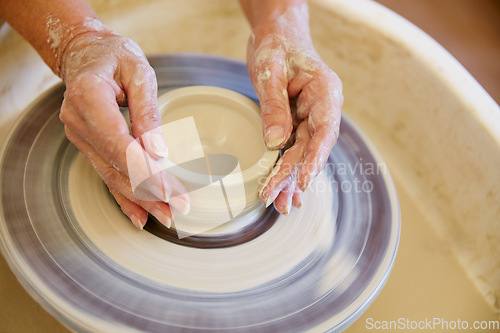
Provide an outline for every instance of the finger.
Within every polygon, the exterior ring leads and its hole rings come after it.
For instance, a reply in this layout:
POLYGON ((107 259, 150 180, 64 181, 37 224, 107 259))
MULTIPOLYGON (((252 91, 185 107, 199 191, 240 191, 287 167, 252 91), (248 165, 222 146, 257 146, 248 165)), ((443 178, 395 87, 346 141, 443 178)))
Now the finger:
POLYGON ((147 221, 147 212, 141 207, 128 199, 116 191, 117 190, 110 189, 111 193, 114 197, 121 209, 138 229, 142 230, 145 225, 147 221))
POLYGON ((128 126, 116 102, 116 93, 113 84, 100 78, 97 74, 89 73, 80 76, 76 82, 72 82, 67 88, 61 109, 60 116, 61 121, 77 136, 86 140, 109 164, 114 165, 123 173, 127 175, 127 165, 125 157, 125 153, 128 146, 134 139, 130 136, 128 126))
POLYGON ((139 140, 135 140, 129 144, 126 151, 127 167, 130 182, 132 190, 136 198, 145 201, 155 201, 160 200, 168 203, 172 190, 171 186, 166 179, 166 175, 159 163, 152 159, 139 143, 139 140))
POLYGON ((137 61, 132 61, 122 66, 120 78, 124 89, 126 91, 130 116, 132 134, 137 138, 141 137, 142 144, 147 152, 155 159, 164 158, 168 156, 168 149, 165 143, 161 130, 161 116, 158 109, 157 100, 157 84, 155 72, 145 59, 137 64, 137 61))
POLYGON ((137 199, 132 191, 130 183, 127 177, 121 173, 108 163, 88 144, 68 129, 66 129, 66 134, 69 140, 89 159, 93 166, 106 184, 126 215, 129 216, 134 224, 139 227, 139 221, 143 227, 145 223, 143 214, 137 209, 141 207, 144 210, 149 212, 157 218, 165 226, 170 227, 173 219, 173 215, 168 204, 160 201, 145 201, 137 199), (135 214, 134 219, 131 217, 135 214))
POLYGON ((143 196, 138 198, 145 200, 158 200, 167 201, 171 190, 160 173, 161 169, 153 159, 142 149, 141 145, 130 136, 128 127, 114 99, 115 94, 114 87, 108 82, 91 73, 80 78, 78 82, 79 89, 72 88, 74 84, 69 88, 61 109, 60 118, 73 133, 81 138, 85 138, 89 145, 103 158, 111 165, 130 178, 135 191, 137 185, 147 179, 151 178, 150 185, 145 189, 150 198, 143 196))
POLYGON ((281 214, 285 216, 289 214, 292 204, 292 199, 294 192, 295 187, 296 189, 296 181, 294 176, 293 178, 288 185, 284 187, 284 188, 277 197, 274 202, 274 206, 277 211, 281 214))
POLYGON ((176 209, 186 216, 190 209, 190 199, 186 189, 183 185, 176 177, 165 171, 163 166, 158 162, 152 159, 142 148, 137 141, 133 141, 129 146, 126 153, 131 187, 135 197, 144 201, 155 201, 159 200, 170 203, 176 209))
POLYGON ((311 138, 306 150, 303 162, 298 173, 298 186, 303 192, 307 189, 325 165, 331 150, 337 141, 339 132, 340 116, 340 111, 343 100, 341 93, 341 85, 339 80, 340 89, 336 82, 333 78, 331 82, 324 82, 323 89, 328 88, 328 90, 321 96, 316 95, 321 91, 317 83, 322 81, 319 80, 305 87, 299 96, 298 101, 298 117, 306 117, 311 138))
POLYGON ((142 230, 144 227, 148 219, 147 212, 151 213, 159 222, 168 228, 171 227, 173 219, 173 214, 168 204, 161 202, 155 202, 149 201, 141 202, 142 206, 130 200, 115 189, 109 188, 110 191, 119 205, 121 209, 129 218, 135 226, 142 230))
POLYGON ((149 212, 162 224, 168 228, 170 228, 172 224, 173 218, 173 214, 168 203, 158 202, 147 201, 143 203, 145 209, 149 212))
POLYGON ((282 149, 287 150, 292 147, 295 143, 296 132, 299 125, 300 125, 301 121, 298 119, 296 109, 296 100, 292 98, 289 102, 291 107, 292 121, 292 125, 293 127, 292 132, 285 145, 282 149))
POLYGON ((292 199, 292 205, 295 207, 300 209, 301 208, 303 203, 302 198, 302 191, 296 185, 295 190, 292 199))
POLYGON ((325 165, 334 144, 334 136, 333 130, 328 127, 324 127, 316 131, 316 132, 311 139, 306 149, 305 156, 298 172, 298 186, 303 192, 307 190, 310 185, 325 165))
POLYGON ((166 182, 171 188, 171 196, 168 202, 170 206, 177 210, 183 215, 187 215, 190 210, 190 198, 183 184, 174 176, 167 172, 163 172, 166 182))
POLYGON ((190 211, 190 202, 189 198, 186 194, 182 194, 184 195, 172 197, 169 202, 169 205, 176 209, 178 211, 183 215, 187 215, 190 211))
POLYGON ((271 204, 281 191, 289 182, 291 178, 296 172, 302 162, 307 145, 308 146, 310 139, 307 122, 303 121, 299 126, 296 132, 295 142, 293 146, 285 152, 265 181, 262 188, 260 195, 261 200, 268 206, 271 204))
POLYGON ((256 60, 251 62, 250 68, 251 78, 258 96, 260 103, 262 119, 264 140, 268 148, 273 149, 278 149, 284 146, 292 131, 292 120, 287 91, 288 80, 287 79, 287 74, 284 70, 285 57, 278 52, 273 56, 261 61, 259 61, 268 50, 260 48, 257 52, 256 60))
POLYGON ((342 84, 337 74, 325 66, 324 70, 325 72, 313 77, 313 79, 307 80, 301 80, 296 77, 290 85, 291 93, 298 93, 297 102, 297 116, 300 121, 308 118, 312 110, 313 110, 323 117, 323 118, 328 115, 338 116, 343 103, 342 84), (297 91, 299 85, 301 87, 299 91, 297 91))
MULTIPOLYGON (((132 132, 135 137, 140 137, 140 141, 145 150, 154 158, 163 158, 168 156, 168 150, 161 129, 161 116, 158 109, 157 102, 157 83, 155 73, 151 66, 147 62, 139 63, 132 62, 131 66, 124 66, 121 75, 122 84, 127 93, 130 116, 132 127, 132 132)), ((164 175, 165 181, 169 188, 166 192, 169 193, 167 200, 171 206, 180 212, 184 215, 188 214, 190 210, 190 199, 183 185, 174 177, 166 173, 158 173, 164 175)), ((138 51, 141 49, 135 43, 131 41, 138 51)))

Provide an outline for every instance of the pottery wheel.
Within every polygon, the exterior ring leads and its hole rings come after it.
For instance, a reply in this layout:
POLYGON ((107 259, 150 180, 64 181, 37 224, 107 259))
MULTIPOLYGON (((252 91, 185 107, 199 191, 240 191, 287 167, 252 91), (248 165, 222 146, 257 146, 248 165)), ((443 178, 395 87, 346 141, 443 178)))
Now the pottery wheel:
MULTIPOLYGON (((28 292, 50 313, 71 329, 78 331, 146 331, 150 332, 203 331, 281 332, 342 330, 358 318, 376 296, 386 280, 395 257, 399 236, 399 208, 393 184, 381 159, 367 140, 347 117, 343 119, 340 138, 329 158, 328 165, 304 196, 304 206, 299 210, 293 209, 289 216, 280 216, 270 207, 262 215, 238 227, 230 227, 214 233, 187 238, 179 243, 153 221, 149 221, 147 230, 139 231, 126 219, 91 166, 65 137, 58 115, 65 88, 58 86, 43 95, 19 118, 5 142, 0 156, 1 220, 2 251, 11 268, 28 292)), ((257 100, 244 63, 221 58, 191 55, 170 55, 151 58, 151 64, 156 70, 160 92, 188 85, 209 85, 228 88, 257 100)))

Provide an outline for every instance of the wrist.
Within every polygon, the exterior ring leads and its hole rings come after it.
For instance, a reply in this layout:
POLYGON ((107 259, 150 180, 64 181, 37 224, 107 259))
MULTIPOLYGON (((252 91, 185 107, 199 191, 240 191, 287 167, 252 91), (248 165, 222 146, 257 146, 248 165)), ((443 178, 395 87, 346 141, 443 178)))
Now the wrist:
POLYGON ((250 21, 253 33, 257 39, 263 38, 267 35, 274 34, 287 37, 286 36, 290 35, 294 37, 301 36, 309 36, 309 15, 306 1, 298 0, 292 0, 290 1, 279 1, 274 3, 271 1, 262 3, 258 2, 251 9, 254 13, 250 21))
POLYGON ((256 26, 268 23, 274 21, 287 12, 299 11, 303 10, 307 11, 307 0, 240 0, 241 6, 245 13, 252 28, 256 26))
POLYGON ((49 37, 47 40, 55 58, 55 62, 53 68, 54 73, 64 80, 64 60, 68 53, 71 45, 83 37, 92 36, 98 37, 100 36, 115 35, 113 31, 96 18, 90 17, 85 17, 82 21, 71 26, 66 26, 58 24, 60 22, 56 22, 53 24, 47 24, 47 30, 49 37))

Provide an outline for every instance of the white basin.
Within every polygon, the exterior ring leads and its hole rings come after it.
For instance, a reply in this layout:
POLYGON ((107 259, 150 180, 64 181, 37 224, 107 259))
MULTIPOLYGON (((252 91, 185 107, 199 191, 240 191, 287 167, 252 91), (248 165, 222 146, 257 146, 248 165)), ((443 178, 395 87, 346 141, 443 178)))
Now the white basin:
MULTIPOLYGON (((403 317, 412 320, 439 317, 449 320, 500 320, 500 109, 496 103, 451 55, 421 31, 403 19, 374 2, 366 0, 317 0, 310 2, 311 28, 314 43, 321 56, 340 76, 344 85, 344 110, 372 140, 384 158, 395 180, 401 203, 402 231, 400 250, 391 276, 385 288, 369 310, 349 330, 356 331, 364 329, 368 319, 393 320, 403 317)), ((130 36, 149 54, 172 52, 186 52, 212 54, 244 60, 249 28, 235 0, 144 1, 140 3, 127 0, 112 1, 90 1, 103 20, 119 33, 130 36)), ((5 24, 0 31, 0 107, 0 141, 14 118, 35 98, 57 80, 25 42, 5 24)), ((1 258, 0 267, 0 299, 10 300, 1 304, 0 321, 11 333, 44 327, 53 332, 66 330, 26 295, 1 258)))

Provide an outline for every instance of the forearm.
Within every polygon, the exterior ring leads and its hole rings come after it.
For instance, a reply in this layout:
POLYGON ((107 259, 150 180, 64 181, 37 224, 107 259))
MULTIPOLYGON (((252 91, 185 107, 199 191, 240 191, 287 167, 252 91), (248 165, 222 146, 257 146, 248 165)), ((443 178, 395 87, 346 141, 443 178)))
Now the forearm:
POLYGON ((0 2, 0 15, 33 46, 53 72, 59 75, 62 55, 66 47, 73 37, 80 34, 91 31, 109 31, 96 20, 97 16, 90 6, 83 0, 4 0, 0 2))
MULTIPOLYGON (((283 18, 285 14, 289 14, 295 12, 300 12, 307 11, 307 0, 239 0, 241 7, 245 14, 252 28, 268 25, 273 22, 275 22, 281 17, 283 18)), ((306 24, 307 22, 307 16, 306 18, 306 24)))

